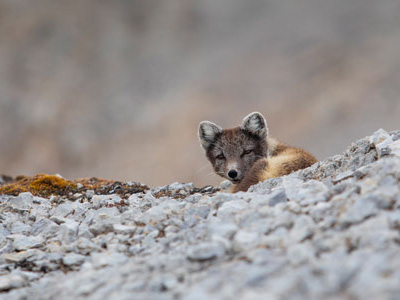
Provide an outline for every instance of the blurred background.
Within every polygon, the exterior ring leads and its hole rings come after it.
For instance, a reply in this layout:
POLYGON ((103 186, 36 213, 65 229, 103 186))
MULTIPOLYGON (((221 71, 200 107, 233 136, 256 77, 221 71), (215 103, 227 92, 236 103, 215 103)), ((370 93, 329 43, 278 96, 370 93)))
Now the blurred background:
POLYGON ((199 186, 219 182, 198 143, 197 126, 201 120, 210 120, 224 127, 235 127, 249 112, 260 111, 267 117, 271 134, 284 142, 306 148, 321 159, 343 152, 350 143, 381 128, 388 130, 400 129, 400 1, 396 0, 284 0, 167 0, 35 0, 0 0, 0 173, 15 176, 20 174, 31 175, 39 172, 58 173, 69 179, 89 176, 128 181, 139 181, 151 186, 168 184, 175 181, 192 182, 199 186))

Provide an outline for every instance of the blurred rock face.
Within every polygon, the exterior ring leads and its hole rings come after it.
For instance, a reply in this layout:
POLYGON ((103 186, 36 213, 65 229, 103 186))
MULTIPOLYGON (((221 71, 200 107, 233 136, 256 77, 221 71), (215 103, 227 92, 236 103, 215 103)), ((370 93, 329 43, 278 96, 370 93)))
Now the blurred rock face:
POLYGON ((337 1, 330 3, 313 0, 295 1, 227 0, 117 1, 12 1, 0 0, 0 172, 9 174, 58 173, 70 178, 91 176, 140 181, 154 186, 175 181, 194 181, 197 185, 218 183, 197 141, 197 127, 200 120, 209 119, 224 127, 236 126, 247 113, 258 110, 267 116, 271 134, 286 142, 307 148, 321 159, 343 150, 352 141, 380 127, 390 130, 398 127, 400 83, 399 40, 400 4, 396 1, 337 1))

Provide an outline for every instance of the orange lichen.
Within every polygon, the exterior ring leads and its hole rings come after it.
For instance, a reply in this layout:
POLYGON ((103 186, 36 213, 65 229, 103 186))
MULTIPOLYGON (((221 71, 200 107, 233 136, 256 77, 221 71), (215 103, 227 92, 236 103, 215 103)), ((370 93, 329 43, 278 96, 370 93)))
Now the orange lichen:
POLYGON ((39 174, 32 177, 22 176, 18 176, 16 182, 4 185, 5 186, 0 187, 0 194, 17 195, 22 192, 30 192, 34 195, 47 197, 53 194, 62 195, 77 189, 77 183, 67 180, 56 175, 39 174))
POLYGON ((29 191, 24 187, 18 184, 14 183, 11 184, 8 184, 2 187, 0 187, 0 194, 17 195, 20 193, 29 191))
POLYGON ((31 183, 29 185, 29 189, 39 194, 48 196, 54 194, 64 194, 77 188, 77 184, 71 181, 69 181, 58 176, 52 175, 40 175, 31 183))
POLYGON ((5 194, 17 196, 19 193, 26 192, 30 192, 36 196, 48 197, 51 195, 57 195, 62 196, 77 193, 81 193, 86 190, 93 190, 95 194, 111 194, 115 193, 119 194, 123 197, 129 197, 131 194, 136 193, 144 192, 150 188, 147 187, 138 183, 132 184, 122 183, 117 181, 101 179, 96 177, 88 178, 83 178, 72 181, 68 180, 56 175, 39 174, 32 177, 26 176, 18 176, 12 180, 8 180, 7 183, 0 184, 0 195, 5 194))

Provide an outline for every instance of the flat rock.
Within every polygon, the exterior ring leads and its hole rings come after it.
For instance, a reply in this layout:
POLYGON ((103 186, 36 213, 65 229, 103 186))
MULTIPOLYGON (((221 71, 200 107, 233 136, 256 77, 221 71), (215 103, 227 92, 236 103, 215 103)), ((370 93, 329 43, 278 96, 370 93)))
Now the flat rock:
POLYGON ((12 240, 12 244, 15 249, 19 251, 26 250, 33 248, 37 248, 42 246, 44 244, 45 240, 42 236, 27 236, 19 234, 14 234, 16 235, 11 235, 7 237, 12 240))
POLYGON ((70 253, 66 255, 62 258, 63 263, 68 266, 71 266, 80 265, 86 260, 86 256, 85 256, 78 254, 74 253, 70 253))
POLYGON ((25 277, 19 274, 8 274, 10 275, 0 276, 0 291, 7 291, 13 289, 20 288, 26 285, 27 283, 27 281, 25 277))
POLYGON ((223 246, 219 243, 203 243, 192 247, 188 250, 187 255, 188 259, 194 261, 201 261, 199 262, 210 260, 217 259, 215 258, 221 257, 225 254, 225 250, 223 246))
POLYGON ((244 230, 239 230, 235 235, 233 241, 233 248, 235 252, 245 251, 254 248, 259 245, 261 241, 259 233, 255 232, 251 232, 244 230))

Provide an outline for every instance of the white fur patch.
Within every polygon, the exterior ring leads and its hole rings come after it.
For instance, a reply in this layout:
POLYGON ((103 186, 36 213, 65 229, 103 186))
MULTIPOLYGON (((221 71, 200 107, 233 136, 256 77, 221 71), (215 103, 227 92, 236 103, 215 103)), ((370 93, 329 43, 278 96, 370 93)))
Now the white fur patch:
POLYGON ((268 129, 266 121, 262 114, 258 112, 253 112, 244 118, 242 123, 241 128, 246 130, 253 134, 257 135, 263 138, 267 137, 268 133, 268 129))
POLYGON ((252 118, 248 121, 247 125, 247 129, 252 132, 255 132, 259 130, 261 126, 261 124, 258 118, 252 118))
POLYGON ((227 170, 236 170, 236 172, 239 168, 238 169, 238 164, 235 162, 230 162, 232 163, 228 163, 227 166, 227 170))
POLYGON ((208 121, 204 121, 200 123, 199 127, 199 131, 198 133, 201 144, 205 150, 209 145, 215 141, 216 135, 222 133, 222 129, 220 127, 213 123, 208 121))

